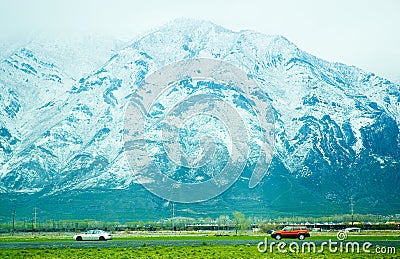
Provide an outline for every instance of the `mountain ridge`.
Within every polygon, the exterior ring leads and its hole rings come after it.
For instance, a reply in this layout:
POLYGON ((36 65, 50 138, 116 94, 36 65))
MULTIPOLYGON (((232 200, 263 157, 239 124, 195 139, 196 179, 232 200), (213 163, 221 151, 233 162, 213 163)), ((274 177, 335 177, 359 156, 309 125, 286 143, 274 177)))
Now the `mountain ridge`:
MULTIPOLYGON (((261 193, 267 193, 268 182, 275 181, 282 170, 294 186, 336 206, 353 197, 364 206, 380 206, 389 200, 384 210, 392 213, 398 193, 400 148, 399 141, 400 108, 399 86, 365 71, 339 63, 329 63, 301 50, 283 36, 270 36, 250 31, 233 32, 211 23, 188 20, 175 20, 148 33, 115 54, 96 71, 78 80, 70 79, 46 60, 42 61, 31 53, 16 62, 8 59, 0 65, 0 81, 4 94, 0 100, 2 128, 0 189, 6 197, 9 193, 26 191, 51 199, 52 195, 78 191, 126 189, 138 184, 138 178, 131 170, 123 154, 122 129, 124 108, 128 102, 127 98, 148 75, 167 64, 184 59, 201 57, 219 59, 232 64, 247 72, 266 93, 275 112, 276 130, 276 158, 272 168, 282 168, 268 173, 261 186, 252 191, 234 187, 242 195, 253 192, 264 207, 272 206, 261 193), (18 83, 31 87, 40 85, 38 92, 29 95, 24 91, 16 91, 16 97, 9 90, 18 90, 18 83), (373 186, 367 181, 375 182, 380 189, 394 188, 393 193, 380 194, 374 191, 367 191, 373 186), (38 104, 29 104, 26 100, 36 95, 43 96, 43 100, 38 99, 38 104), (45 73, 46 69, 61 79, 49 80, 45 73), (30 120, 23 120, 21 113, 32 115, 30 120), (36 132, 31 132, 28 128, 36 128, 36 132)), ((223 194, 220 199, 232 199, 235 194, 223 194)))

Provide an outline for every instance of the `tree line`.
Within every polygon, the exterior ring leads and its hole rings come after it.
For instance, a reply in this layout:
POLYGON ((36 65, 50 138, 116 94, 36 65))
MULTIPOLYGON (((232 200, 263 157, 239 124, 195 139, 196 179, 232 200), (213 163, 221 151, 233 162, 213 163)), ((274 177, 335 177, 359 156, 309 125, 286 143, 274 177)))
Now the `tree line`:
POLYGON ((161 219, 157 221, 136 221, 132 222, 104 221, 91 219, 81 220, 62 220, 33 218, 29 219, 19 220, 14 212, 9 221, 0 222, 0 232, 4 233, 11 232, 71 232, 84 231, 90 229, 102 229, 110 231, 157 231, 161 230, 184 231, 209 230, 228 230, 238 234, 252 229, 256 229, 265 232, 272 229, 280 229, 283 225, 300 224, 306 224, 310 226, 323 224, 328 227, 339 223, 343 226, 349 226, 360 227, 364 229, 399 229, 400 215, 392 216, 368 215, 338 215, 319 217, 280 217, 273 219, 265 219, 257 217, 246 217, 242 212, 235 212, 231 215, 222 215, 213 219, 209 217, 203 218, 197 218, 177 217, 165 219, 161 219))

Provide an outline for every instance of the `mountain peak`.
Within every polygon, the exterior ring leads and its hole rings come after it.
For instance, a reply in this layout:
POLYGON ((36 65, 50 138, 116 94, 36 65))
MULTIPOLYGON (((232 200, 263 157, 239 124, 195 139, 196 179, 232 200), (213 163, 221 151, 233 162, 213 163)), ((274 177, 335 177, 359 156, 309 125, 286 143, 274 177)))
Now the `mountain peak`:
MULTIPOLYGON (((50 200, 53 195, 77 192, 134 188, 136 195, 148 198, 145 203, 155 209, 160 201, 152 198, 141 186, 138 170, 131 169, 123 153, 124 112, 132 95, 152 72, 174 62, 196 58, 211 58, 227 62, 238 67, 255 80, 267 97, 274 112, 276 132, 275 156, 268 175, 258 187, 250 190, 241 181, 247 179, 253 165, 250 159, 243 178, 230 190, 223 194, 221 200, 226 201, 237 209, 252 210, 266 207, 284 211, 280 204, 298 205, 301 198, 307 213, 312 213, 309 209, 316 201, 318 206, 333 207, 340 212, 351 194, 367 212, 373 212, 374 207, 389 212, 395 211, 400 192, 399 135, 399 91, 398 87, 369 73, 341 64, 332 64, 305 53, 283 36, 271 36, 252 31, 232 31, 207 21, 188 19, 177 19, 146 34, 129 46, 116 52, 106 52, 109 61, 93 72, 93 66, 84 66, 78 56, 88 61, 103 49, 90 44, 79 50, 72 47, 72 52, 65 50, 62 43, 58 48, 40 48, 40 59, 21 55, 10 64, 3 62, 0 67, 0 163, 1 169, 0 190, 4 195, 19 192, 35 192, 39 196, 50 200), (67 80, 62 75, 74 67, 82 70, 78 73, 88 75, 79 80, 74 77, 67 80), (246 202, 249 196, 254 200, 252 207, 246 202), (47 68, 46 63, 55 64, 57 69, 47 68), (41 91, 26 91, 34 86, 41 91), (280 192, 290 187, 293 192, 280 192), (62 80, 54 82, 50 80, 58 77, 62 80)), ((201 150, 199 139, 191 139, 195 134, 184 129, 182 133, 188 151, 201 150)), ((212 130, 220 129, 213 120, 205 124, 193 118, 193 125, 202 125, 202 132, 212 134, 212 130)), ((238 100, 226 97, 223 87, 213 89, 226 101, 237 107, 238 100)), ((173 176, 179 179, 186 177, 180 170, 171 171, 173 176)), ((188 91, 179 90, 174 97, 184 98, 188 91)), ((38 46, 28 47, 35 56, 38 46)), ((212 168, 203 172, 206 177, 212 168)))
POLYGON ((178 18, 171 21, 160 27, 160 29, 162 28, 166 28, 174 30, 193 31, 200 30, 213 29, 217 31, 221 31, 232 32, 232 31, 214 23, 210 21, 200 19, 186 18, 178 18))

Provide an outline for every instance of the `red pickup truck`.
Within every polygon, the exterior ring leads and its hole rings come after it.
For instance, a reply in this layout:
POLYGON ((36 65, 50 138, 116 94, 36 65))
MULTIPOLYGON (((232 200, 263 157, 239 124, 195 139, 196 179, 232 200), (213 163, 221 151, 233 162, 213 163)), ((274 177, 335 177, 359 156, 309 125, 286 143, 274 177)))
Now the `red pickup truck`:
POLYGON ((306 237, 310 237, 310 235, 307 227, 303 226, 287 226, 281 230, 272 232, 271 237, 277 239, 275 240, 279 240, 282 238, 297 238, 300 240, 304 240, 306 237))

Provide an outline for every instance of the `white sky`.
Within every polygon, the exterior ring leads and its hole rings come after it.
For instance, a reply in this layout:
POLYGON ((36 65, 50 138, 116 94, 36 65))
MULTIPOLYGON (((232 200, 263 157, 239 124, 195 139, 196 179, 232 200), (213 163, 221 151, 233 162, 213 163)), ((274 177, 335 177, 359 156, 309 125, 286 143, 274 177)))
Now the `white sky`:
POLYGON ((176 18, 194 18, 208 20, 235 31, 249 29, 268 34, 279 34, 286 37, 302 49, 312 54, 329 61, 336 61, 362 68, 392 80, 400 81, 400 0, 309 0, 259 1, 231 0, 227 1, 209 0, 170 0, 160 1, 152 0, 130 1, 116 0, 112 1, 72 0, 59 1, 49 0, 24 1, 20 0, 0 0, 0 41, 20 41, 40 32, 72 34, 77 32, 110 35, 125 39, 132 39, 154 27, 160 26, 176 18))

